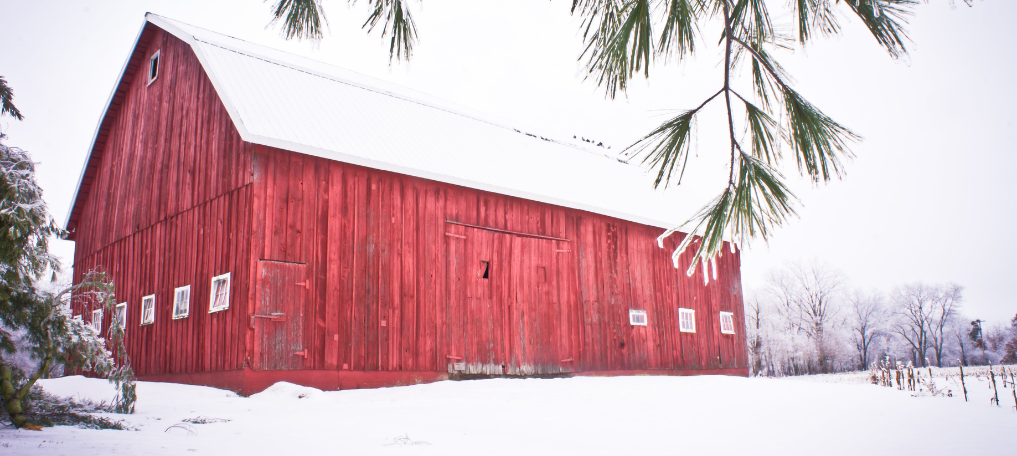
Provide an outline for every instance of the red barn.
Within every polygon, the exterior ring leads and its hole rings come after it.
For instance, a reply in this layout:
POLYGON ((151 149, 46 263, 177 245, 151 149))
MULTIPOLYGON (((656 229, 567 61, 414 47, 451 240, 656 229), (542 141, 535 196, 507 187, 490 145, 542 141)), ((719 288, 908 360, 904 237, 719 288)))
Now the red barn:
MULTIPOLYGON (((623 374, 748 374, 738 253, 724 254, 704 279, 705 269, 688 278, 669 258, 681 235, 671 236, 658 248, 656 239, 669 224, 653 221, 667 207, 643 170, 598 147, 546 138, 344 70, 149 14, 97 129, 66 226, 76 244, 74 278, 100 267, 113 277, 125 322, 127 350, 140 379, 210 385, 251 393, 281 380, 327 389, 385 386, 476 376, 549 376, 623 374)), ((88 307, 74 311, 107 326, 112 318, 88 307)), ((679 259, 687 267, 692 250, 679 259)))

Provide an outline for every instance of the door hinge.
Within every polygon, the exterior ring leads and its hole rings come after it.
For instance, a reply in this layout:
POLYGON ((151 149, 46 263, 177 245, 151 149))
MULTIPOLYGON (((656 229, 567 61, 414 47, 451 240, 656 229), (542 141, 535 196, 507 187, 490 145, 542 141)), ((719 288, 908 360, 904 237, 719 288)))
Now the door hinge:
POLYGON ((309 280, 305 280, 305 281, 295 283, 295 285, 296 285, 309 289, 310 287, 309 280))
POLYGON ((250 320, 250 328, 254 329, 255 322, 257 318, 267 319, 272 322, 286 322, 286 313, 273 313, 268 315, 261 314, 257 314, 251 315, 250 320))
POLYGON ((306 360, 308 356, 308 349, 305 348, 303 351, 294 352, 293 355, 296 356, 300 356, 304 358, 306 360))

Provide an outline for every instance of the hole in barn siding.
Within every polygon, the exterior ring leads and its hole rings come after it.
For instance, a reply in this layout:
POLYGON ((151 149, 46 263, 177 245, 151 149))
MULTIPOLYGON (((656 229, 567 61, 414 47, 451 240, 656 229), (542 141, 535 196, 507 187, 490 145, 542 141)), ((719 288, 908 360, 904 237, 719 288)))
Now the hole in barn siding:
POLYGON ((620 349, 624 349, 626 345, 624 340, 623 340, 619 342, 619 347, 620 349))
POLYGON ((482 259, 481 264, 481 269, 480 274, 482 279, 489 279, 489 262, 487 261, 483 261, 482 259))

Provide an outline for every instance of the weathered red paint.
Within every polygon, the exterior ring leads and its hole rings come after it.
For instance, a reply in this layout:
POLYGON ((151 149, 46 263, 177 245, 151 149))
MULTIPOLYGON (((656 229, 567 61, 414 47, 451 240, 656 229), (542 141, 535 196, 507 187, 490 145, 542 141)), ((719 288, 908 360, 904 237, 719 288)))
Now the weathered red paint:
MULTIPOLYGON (((69 226, 74 232, 76 281, 88 270, 99 266, 113 274, 119 300, 128 302, 127 348, 139 377, 215 385, 250 392, 276 379, 337 388, 344 378, 354 387, 432 381, 452 374, 537 375, 600 373, 705 373, 748 374, 744 334, 721 335, 718 312, 734 312, 736 328, 744 328, 738 253, 726 254, 717 262, 718 278, 705 285, 701 270, 689 278, 673 266, 669 255, 683 235, 672 236, 661 250, 655 243, 661 229, 601 215, 353 165, 243 142, 190 47, 149 23, 131 61, 145 58, 161 48, 161 76, 149 86, 143 72, 126 72, 122 99, 106 113, 107 134, 90 161, 88 186, 82 185, 69 226), (211 277, 231 273, 230 309, 208 314, 211 277), (174 287, 192 285, 190 317, 170 319, 174 287), (156 323, 139 326, 141 296, 156 294, 156 323), (678 307, 696 309, 697 333, 678 332, 678 307), (648 326, 630 326, 628 309, 646 310, 648 326)), ((681 259, 687 266, 693 249, 681 259)))

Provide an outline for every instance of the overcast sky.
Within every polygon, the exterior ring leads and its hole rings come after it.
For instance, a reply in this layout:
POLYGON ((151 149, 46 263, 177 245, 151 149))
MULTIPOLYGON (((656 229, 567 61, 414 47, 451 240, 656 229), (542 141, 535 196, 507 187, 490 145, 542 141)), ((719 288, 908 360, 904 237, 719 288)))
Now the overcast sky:
MULTIPOLYGON (((911 26, 911 56, 895 62, 856 21, 843 20, 844 34, 778 57, 794 77, 798 91, 829 115, 862 136, 844 179, 818 188, 797 176, 796 168, 784 168, 800 201, 798 218, 779 230, 767 245, 759 240, 743 253, 743 283, 748 293, 761 287, 768 271, 792 260, 820 260, 843 273, 851 287, 888 291, 898 285, 918 281, 959 284, 965 287, 965 315, 1000 324, 1017 314, 1017 241, 1012 234, 1017 220, 1017 180, 1010 175, 1017 167, 1017 149, 1012 142, 1017 112, 1011 106, 1017 99, 1017 72, 1009 24, 1017 14, 1017 2, 1009 0, 976 1, 973 7, 936 0, 918 7, 911 26)), ((622 149, 679 109, 692 107, 721 86, 715 30, 704 27, 701 52, 682 66, 653 67, 649 81, 635 81, 626 97, 608 101, 592 81, 582 80, 580 24, 568 14, 568 0, 427 0, 413 9, 421 40, 411 63, 389 65, 386 41, 359 29, 367 15, 366 1, 351 9, 344 0, 325 0, 329 31, 321 44, 282 41, 276 29, 267 29, 270 5, 256 0, 174 0, 32 1, 0 0, 0 73, 13 88, 25 120, 0 119, 7 144, 29 150, 39 163, 39 179, 53 215, 63 224, 98 120, 148 11, 264 45, 289 51, 402 85, 560 137, 585 136, 622 149)), ((671 190, 696 205, 725 185, 723 132, 707 117, 700 122, 696 156, 681 187, 671 190)), ((60 241, 55 249, 71 264, 73 243, 60 241)), ((676 208, 662 208, 662 214, 673 214, 676 208)))

